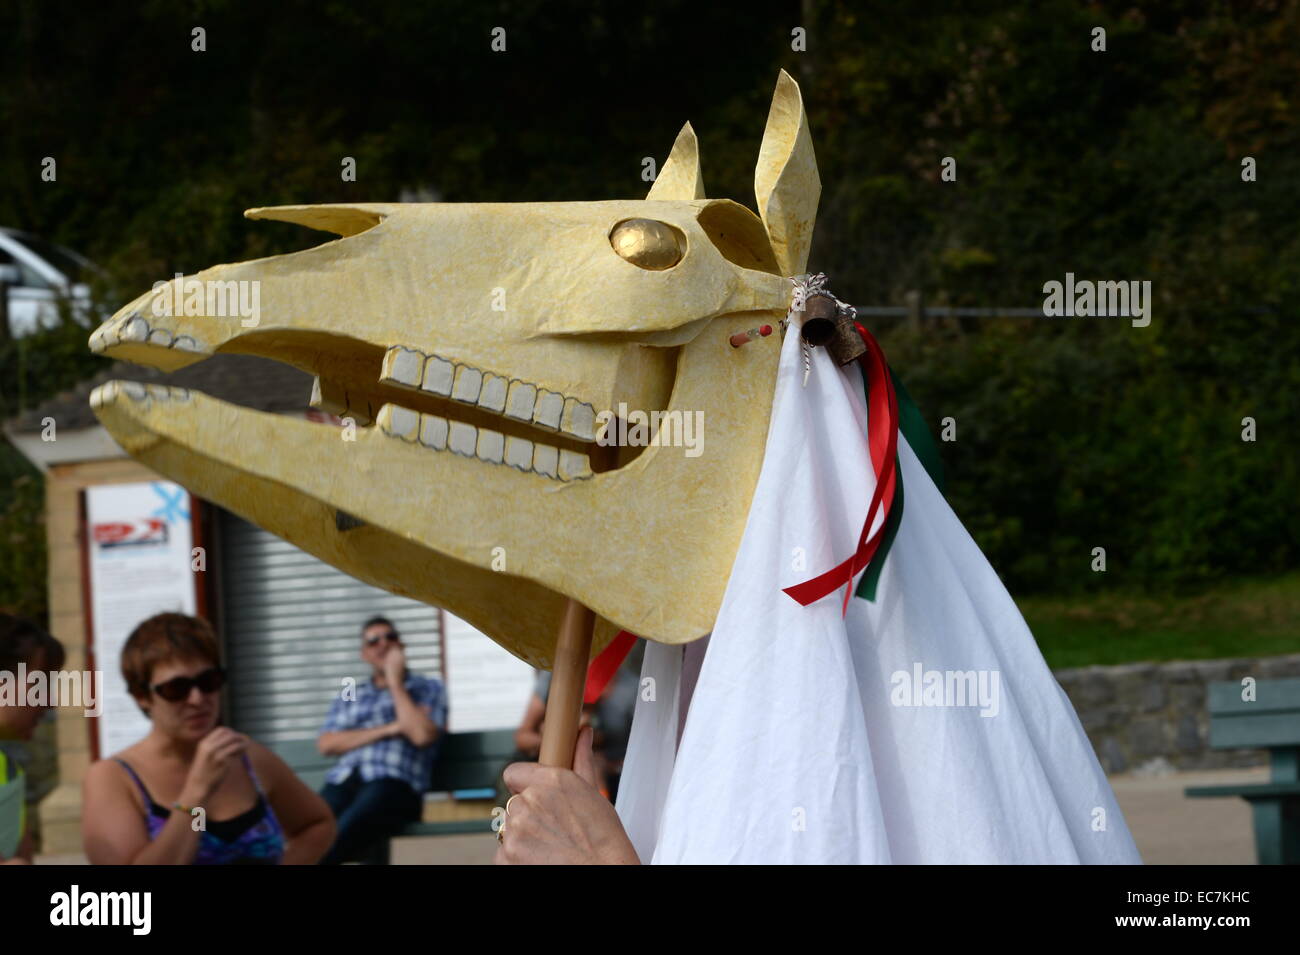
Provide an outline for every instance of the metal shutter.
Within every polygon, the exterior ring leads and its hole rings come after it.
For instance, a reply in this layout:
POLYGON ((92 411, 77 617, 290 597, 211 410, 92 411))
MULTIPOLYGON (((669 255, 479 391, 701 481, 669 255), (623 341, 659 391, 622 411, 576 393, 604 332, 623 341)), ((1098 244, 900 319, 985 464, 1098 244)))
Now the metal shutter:
POLYGON ((225 511, 218 511, 222 610, 220 618, 230 679, 227 701, 230 726, 267 745, 315 738, 344 678, 369 679, 369 668, 359 659, 361 623, 373 615, 388 616, 402 635, 411 671, 441 677, 440 611, 427 605, 368 586, 344 574, 277 537, 225 511))

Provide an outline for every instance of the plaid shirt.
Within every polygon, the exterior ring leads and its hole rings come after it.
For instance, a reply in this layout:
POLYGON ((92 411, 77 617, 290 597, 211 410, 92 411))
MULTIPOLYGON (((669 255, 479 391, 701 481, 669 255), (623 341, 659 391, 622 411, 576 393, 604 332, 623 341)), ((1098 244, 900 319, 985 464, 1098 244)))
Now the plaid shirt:
MULTIPOLYGON (((384 778, 396 778, 405 781, 418 793, 424 793, 430 783, 439 743, 417 748, 404 735, 398 734, 354 749, 344 754, 326 776, 326 783, 342 783, 357 769, 363 782, 384 778)), ((355 700, 346 700, 341 696, 334 701, 320 733, 372 728, 396 721, 396 708, 390 690, 377 688, 370 680, 357 685, 355 700)), ((442 732, 445 728, 447 715, 445 691, 440 680, 407 672, 404 685, 414 704, 426 712, 442 732)))

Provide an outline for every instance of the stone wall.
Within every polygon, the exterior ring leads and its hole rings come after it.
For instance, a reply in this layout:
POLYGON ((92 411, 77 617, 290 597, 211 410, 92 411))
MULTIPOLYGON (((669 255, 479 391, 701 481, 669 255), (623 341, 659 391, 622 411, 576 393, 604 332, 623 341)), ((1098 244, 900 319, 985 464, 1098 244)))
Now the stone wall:
POLYGON ((1284 656, 1088 667, 1055 671, 1056 678, 1073 703, 1104 768, 1109 773, 1205 769, 1254 766, 1268 763, 1266 750, 1210 750, 1207 684, 1253 677, 1258 681, 1300 677, 1300 653, 1284 656))

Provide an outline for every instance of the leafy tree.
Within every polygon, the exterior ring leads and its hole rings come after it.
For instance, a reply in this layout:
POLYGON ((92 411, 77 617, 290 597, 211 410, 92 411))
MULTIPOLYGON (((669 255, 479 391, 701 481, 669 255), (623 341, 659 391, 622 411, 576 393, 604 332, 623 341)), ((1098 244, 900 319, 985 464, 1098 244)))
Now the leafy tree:
MULTIPOLYGON (((1297 428, 1300 417, 1300 236, 1300 123, 1292 106, 1300 74, 1300 0, 1175 1, 1147 9, 1119 2, 895 3, 836 0, 748 4, 745 13, 671 0, 647 8, 601 0, 566 18, 536 0, 487 6, 446 3, 145 3, 133 12, 18 0, 0 40, 0 222, 37 232, 92 256, 129 296, 176 272, 305 247, 323 239, 292 226, 241 220, 248 205, 435 197, 448 201, 569 200, 644 196, 643 157, 663 158, 684 119, 699 133, 708 194, 752 202, 752 169, 777 67, 791 70, 805 91, 824 188, 811 264, 853 303, 898 304, 914 289, 935 305, 1039 306, 1045 281, 1078 278, 1151 281, 1154 319, 1146 329, 1115 319, 1010 318, 875 324, 887 354, 932 424, 954 417, 959 440, 944 446, 951 502, 1007 581, 1018 589, 1187 588, 1221 576, 1294 568, 1300 553, 1297 428), (36 173, 44 155, 58 158, 58 183, 43 183, 36 173), (1108 549, 1107 577, 1087 571, 1094 546, 1108 549), (342 157, 357 160, 358 181, 340 179, 342 157), (1257 420, 1258 441, 1241 441, 1242 418, 1257 420), (792 28, 806 30, 807 52, 791 50, 792 28), (957 160, 957 181, 940 178, 943 157, 957 160), (190 49, 195 26, 206 29, 207 52, 190 49), (507 53, 490 50, 495 27, 506 30, 507 53), (1255 160, 1257 181, 1242 181, 1244 157, 1255 160), (1106 52, 1091 48, 1096 27, 1106 29, 1106 52)), ((66 331, 5 354, 0 397, 9 415, 87 374, 66 331)), ((0 507, 31 507, 25 491, 10 489, 0 507)))

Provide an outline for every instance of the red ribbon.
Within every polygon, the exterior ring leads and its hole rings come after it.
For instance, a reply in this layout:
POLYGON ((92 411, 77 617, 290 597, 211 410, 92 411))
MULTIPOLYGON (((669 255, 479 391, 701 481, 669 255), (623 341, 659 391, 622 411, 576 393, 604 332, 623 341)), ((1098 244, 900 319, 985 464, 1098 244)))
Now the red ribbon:
POLYGON ((783 590, 802 605, 806 606, 844 586, 842 613, 846 614, 854 577, 867 567, 884 537, 890 509, 894 500, 897 476, 897 449, 899 418, 897 399, 887 365, 878 343, 862 324, 854 323, 867 348, 867 352, 859 358, 868 386, 868 433, 871 456, 876 477, 876 486, 855 553, 839 565, 815 578, 783 590), (879 529, 872 535, 870 531, 879 510, 882 518, 879 529))
POLYGON ((623 629, 590 664, 584 692, 584 704, 592 704, 599 700, 606 687, 634 645, 638 637, 623 629))

